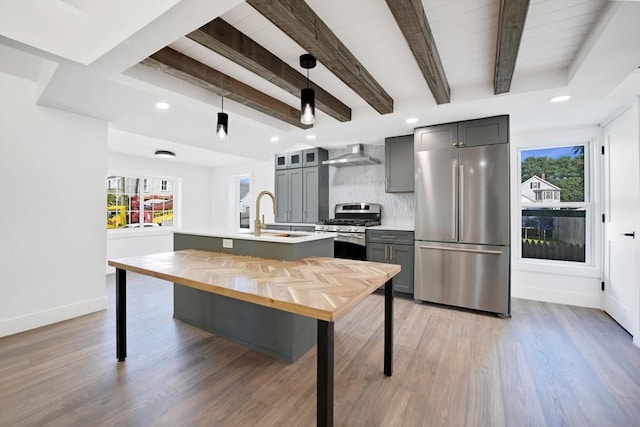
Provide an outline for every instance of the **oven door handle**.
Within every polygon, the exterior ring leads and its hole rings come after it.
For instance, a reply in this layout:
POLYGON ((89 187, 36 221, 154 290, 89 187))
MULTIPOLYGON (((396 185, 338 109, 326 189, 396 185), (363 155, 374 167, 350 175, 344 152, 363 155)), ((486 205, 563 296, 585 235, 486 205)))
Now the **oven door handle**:
POLYGON ((337 242, 341 242, 345 243, 364 247, 366 244, 365 233, 352 233, 336 232, 334 240, 337 242))
POLYGON ((341 236, 363 240, 365 239, 365 235, 362 233, 347 233, 340 232, 336 233, 337 236, 341 236))

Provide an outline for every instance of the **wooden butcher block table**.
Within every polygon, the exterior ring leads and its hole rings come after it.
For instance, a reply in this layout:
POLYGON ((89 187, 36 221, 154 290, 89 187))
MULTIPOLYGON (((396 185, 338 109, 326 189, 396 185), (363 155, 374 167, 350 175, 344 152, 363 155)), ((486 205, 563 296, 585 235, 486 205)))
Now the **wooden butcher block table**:
POLYGON ((333 420, 334 322, 385 283, 384 374, 388 376, 392 374, 393 289, 391 279, 401 271, 399 265, 322 257, 313 257, 292 261, 284 261, 198 250, 183 250, 179 251, 110 260, 108 264, 116 268, 116 306, 117 360, 123 362, 126 357, 126 270, 151 276, 208 292, 276 309, 317 319, 317 425, 330 426, 333 420))

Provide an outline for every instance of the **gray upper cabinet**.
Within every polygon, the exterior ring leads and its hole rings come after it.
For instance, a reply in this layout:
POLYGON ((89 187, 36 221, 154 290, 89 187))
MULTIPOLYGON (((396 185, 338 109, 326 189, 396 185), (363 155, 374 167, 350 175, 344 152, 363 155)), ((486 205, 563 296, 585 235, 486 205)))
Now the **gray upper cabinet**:
POLYGON ((458 123, 449 123, 445 124, 432 126, 417 129, 415 135, 415 142, 414 147, 416 152, 425 151, 450 149, 452 150, 456 148, 458 143, 458 123))
POLYGON ((509 116, 505 115, 467 121, 450 123, 432 126, 416 129, 415 136, 415 143, 414 147, 416 152, 428 150, 437 150, 459 148, 472 146, 509 143, 509 116))
POLYGON ((302 167, 303 159, 303 153, 301 150, 289 152, 276 154, 275 157, 274 168, 277 170, 291 169, 298 168, 302 167))
POLYGON ((385 138, 385 191, 389 193, 414 192, 415 187, 414 170, 414 139, 413 135, 407 135, 403 136, 385 138))
POLYGON ((509 115, 502 116, 498 116, 461 122, 458 123, 458 141, 461 146, 470 146, 509 143, 509 115))
POLYGON ((324 160, 328 159, 328 151, 317 147, 315 148, 303 150, 302 155, 302 167, 311 167, 320 166, 324 160))
POLYGON ((276 154, 275 159, 275 192, 277 207, 276 222, 315 223, 328 217, 329 212, 328 205, 329 182, 328 175, 328 166, 320 164, 328 158, 328 152, 320 147, 307 150, 276 154), (288 166, 282 167, 283 163, 288 166))

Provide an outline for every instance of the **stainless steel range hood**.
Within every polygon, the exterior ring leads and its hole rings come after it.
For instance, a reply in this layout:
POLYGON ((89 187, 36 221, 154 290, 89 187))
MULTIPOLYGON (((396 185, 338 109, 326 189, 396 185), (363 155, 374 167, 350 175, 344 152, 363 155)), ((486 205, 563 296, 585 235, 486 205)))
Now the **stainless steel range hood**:
POLYGON ((348 145, 349 153, 337 157, 333 159, 327 160, 322 162, 323 165, 329 165, 338 167, 347 166, 370 165, 380 164, 381 162, 364 154, 364 149, 362 144, 348 145))

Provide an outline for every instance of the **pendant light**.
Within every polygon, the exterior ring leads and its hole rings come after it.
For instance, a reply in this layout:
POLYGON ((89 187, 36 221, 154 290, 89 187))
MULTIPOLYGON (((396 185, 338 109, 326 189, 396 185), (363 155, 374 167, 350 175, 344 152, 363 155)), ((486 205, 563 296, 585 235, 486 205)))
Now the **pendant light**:
POLYGON ((315 121, 315 97, 314 90, 309 87, 309 69, 316 67, 316 59, 310 54, 304 54, 300 56, 300 66, 307 70, 307 76, 306 87, 301 90, 301 124, 313 125, 315 121))
POLYGON ((216 132, 218 139, 222 141, 226 139, 228 135, 228 115, 224 111, 224 97, 222 97, 221 106, 222 112, 217 113, 217 123, 216 132))

